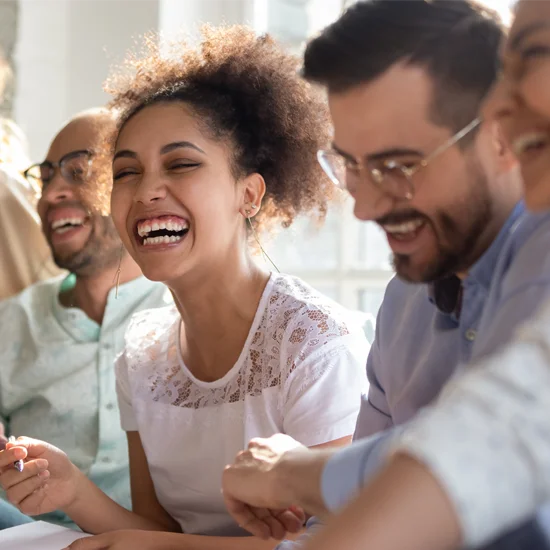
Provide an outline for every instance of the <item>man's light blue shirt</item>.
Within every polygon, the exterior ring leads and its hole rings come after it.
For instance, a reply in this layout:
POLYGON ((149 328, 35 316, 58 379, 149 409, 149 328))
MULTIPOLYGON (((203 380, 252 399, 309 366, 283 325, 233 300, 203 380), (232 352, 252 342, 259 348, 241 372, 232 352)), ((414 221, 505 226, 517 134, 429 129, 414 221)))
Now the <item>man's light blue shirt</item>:
MULTIPOLYGON (((123 506, 131 508, 127 442, 120 425, 116 391, 114 361, 124 346, 124 333, 132 315, 137 311, 163 306, 172 301, 165 286, 141 277, 120 286, 117 299, 113 289, 109 294, 102 324, 98 325, 80 309, 63 307, 58 300, 60 292, 74 286, 74 275, 65 279, 57 278, 33 285, 18 295, 0 303, 0 421, 4 423, 8 435, 27 436, 47 441, 65 451, 73 463, 101 489, 123 506)), ((62 524, 69 519, 58 511, 39 518, 62 524)))
MULTIPOLYGON (((465 368, 470 361, 491 353, 510 339, 515 329, 535 312, 550 290, 550 214, 536 215, 525 212, 521 202, 516 207, 490 247, 472 268, 462 283, 456 278, 450 278, 431 285, 407 284, 396 278, 389 283, 378 316, 376 334, 367 363, 367 372, 370 384, 369 391, 363 398, 354 440, 364 440, 339 452, 327 463, 322 478, 322 493, 328 508, 335 512, 350 500, 384 461, 391 440, 402 424, 408 421, 423 407, 431 403, 451 376, 465 368)), ((291 548, 293 544, 283 543, 279 549, 291 548)))

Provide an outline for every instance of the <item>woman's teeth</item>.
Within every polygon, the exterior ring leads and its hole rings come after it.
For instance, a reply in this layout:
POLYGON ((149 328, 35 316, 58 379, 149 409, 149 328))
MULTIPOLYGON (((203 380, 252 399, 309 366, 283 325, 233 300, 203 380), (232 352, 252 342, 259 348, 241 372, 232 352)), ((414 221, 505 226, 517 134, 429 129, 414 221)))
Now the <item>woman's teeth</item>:
POLYGON ((145 246, 150 246, 176 243, 182 240, 189 230, 189 225, 187 221, 181 218, 174 216, 165 216, 157 218, 152 218, 138 222, 136 230, 142 245, 145 246))
POLYGON ((146 237, 153 231, 158 231, 163 230, 176 232, 180 232, 188 228, 188 224, 183 221, 148 220, 138 223, 137 230, 139 237, 146 237))
POLYGON ((179 235, 175 236, 162 236, 147 238, 143 239, 143 245, 150 245, 165 244, 174 243, 182 240, 184 235, 179 235))

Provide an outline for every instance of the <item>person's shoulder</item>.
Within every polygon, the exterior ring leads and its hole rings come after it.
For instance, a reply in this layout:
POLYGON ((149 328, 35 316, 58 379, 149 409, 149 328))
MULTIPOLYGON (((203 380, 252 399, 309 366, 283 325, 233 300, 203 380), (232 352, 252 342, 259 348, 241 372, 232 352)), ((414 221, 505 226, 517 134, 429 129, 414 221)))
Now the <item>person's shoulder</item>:
POLYGON ((144 309, 133 314, 126 332, 126 340, 140 339, 144 338, 145 341, 156 340, 158 335, 162 335, 164 331, 175 323, 179 318, 179 314, 174 304, 170 304, 163 307, 155 307, 148 309, 144 309))
POLYGON ((41 310, 45 307, 51 309, 53 301, 58 293, 65 278, 65 275, 62 275, 40 281, 31 285, 19 293, 15 295, 0 301, 0 315, 4 314, 8 311, 12 312, 16 311, 27 312, 30 316, 39 309, 41 310))
POLYGON ((550 226, 550 212, 536 213, 525 211, 516 221, 510 230, 509 241, 516 249, 521 249, 526 243, 543 238, 550 233, 548 230, 550 226))
POLYGON ((430 285, 425 283, 409 283, 402 280, 395 274, 387 284, 382 302, 380 308, 381 315, 388 313, 393 317, 397 311, 402 312, 411 307, 415 309, 422 305, 429 306, 430 290, 429 292, 430 285))
POLYGON ((299 278, 283 274, 274 276, 267 307, 268 315, 268 322, 274 331, 287 333, 291 334, 291 341, 298 339, 300 334, 308 334, 324 339, 344 336, 350 334, 360 334, 363 338, 364 334, 362 324, 365 320, 362 314, 345 308, 327 296, 316 290, 299 278))
POLYGON ((530 281, 550 281, 550 213, 536 214, 526 212, 519 218, 510 234, 507 255, 501 260, 507 264, 503 268, 506 279, 506 286, 513 288, 530 281))
POLYGON ((177 309, 174 304, 163 307, 155 307, 151 309, 145 309, 133 314, 125 334, 125 352, 127 360, 134 362, 140 363, 158 358, 167 350, 175 325, 179 323, 180 317, 177 309))
POLYGON ((54 304, 64 277, 57 277, 33 284, 18 294, 0 302, 0 327, 2 327, 2 335, 4 343, 0 352, 2 359, 6 361, 6 355, 17 356, 21 347, 27 345, 31 340, 36 342, 47 340, 50 328, 55 325, 54 304))

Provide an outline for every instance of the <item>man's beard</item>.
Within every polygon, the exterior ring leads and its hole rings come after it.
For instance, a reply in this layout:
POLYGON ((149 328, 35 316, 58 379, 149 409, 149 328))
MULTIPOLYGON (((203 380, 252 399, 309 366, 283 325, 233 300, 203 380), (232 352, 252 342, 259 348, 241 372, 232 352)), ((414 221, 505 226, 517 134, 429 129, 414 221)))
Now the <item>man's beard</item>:
POLYGON ((412 283, 428 283, 436 281, 451 275, 468 271, 480 256, 479 242, 487 226, 492 221, 492 203, 488 188, 487 179, 479 167, 475 166, 471 170, 477 172, 476 180, 464 202, 465 206, 452 214, 442 212, 437 215, 437 224, 423 216, 427 224, 431 224, 437 243, 437 249, 431 262, 427 263, 423 269, 415 268, 409 256, 395 254, 392 261, 396 274, 404 281, 412 283))
POLYGON ((72 273, 89 275, 97 272, 114 265, 119 261, 122 245, 111 218, 102 216, 95 216, 91 218, 92 228, 89 236, 82 249, 70 255, 60 256, 53 251, 53 258, 57 266, 72 273))

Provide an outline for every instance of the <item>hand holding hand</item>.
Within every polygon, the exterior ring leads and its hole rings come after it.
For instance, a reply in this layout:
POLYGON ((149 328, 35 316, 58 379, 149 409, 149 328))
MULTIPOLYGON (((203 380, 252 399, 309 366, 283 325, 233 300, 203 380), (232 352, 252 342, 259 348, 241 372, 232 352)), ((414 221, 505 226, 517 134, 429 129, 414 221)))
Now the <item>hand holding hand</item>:
POLYGON ((23 513, 29 515, 36 515, 46 513, 69 506, 76 498, 78 476, 82 475, 70 461, 64 452, 49 444, 41 441, 20 436, 15 443, 7 443, 5 450, 0 452, 0 486, 6 491, 7 499, 23 513), (18 460, 24 460, 24 469, 20 473, 13 465, 18 460))
POLYGON ((278 434, 266 439, 254 439, 250 441, 248 449, 239 453, 236 458, 234 464, 227 466, 223 475, 222 488, 227 509, 237 523, 258 537, 265 539, 269 538, 282 539, 287 532, 297 533, 304 525, 305 515, 301 508, 293 507, 292 496, 285 491, 285 485, 281 483, 277 468, 286 452, 297 449, 308 449, 287 435, 278 434))

